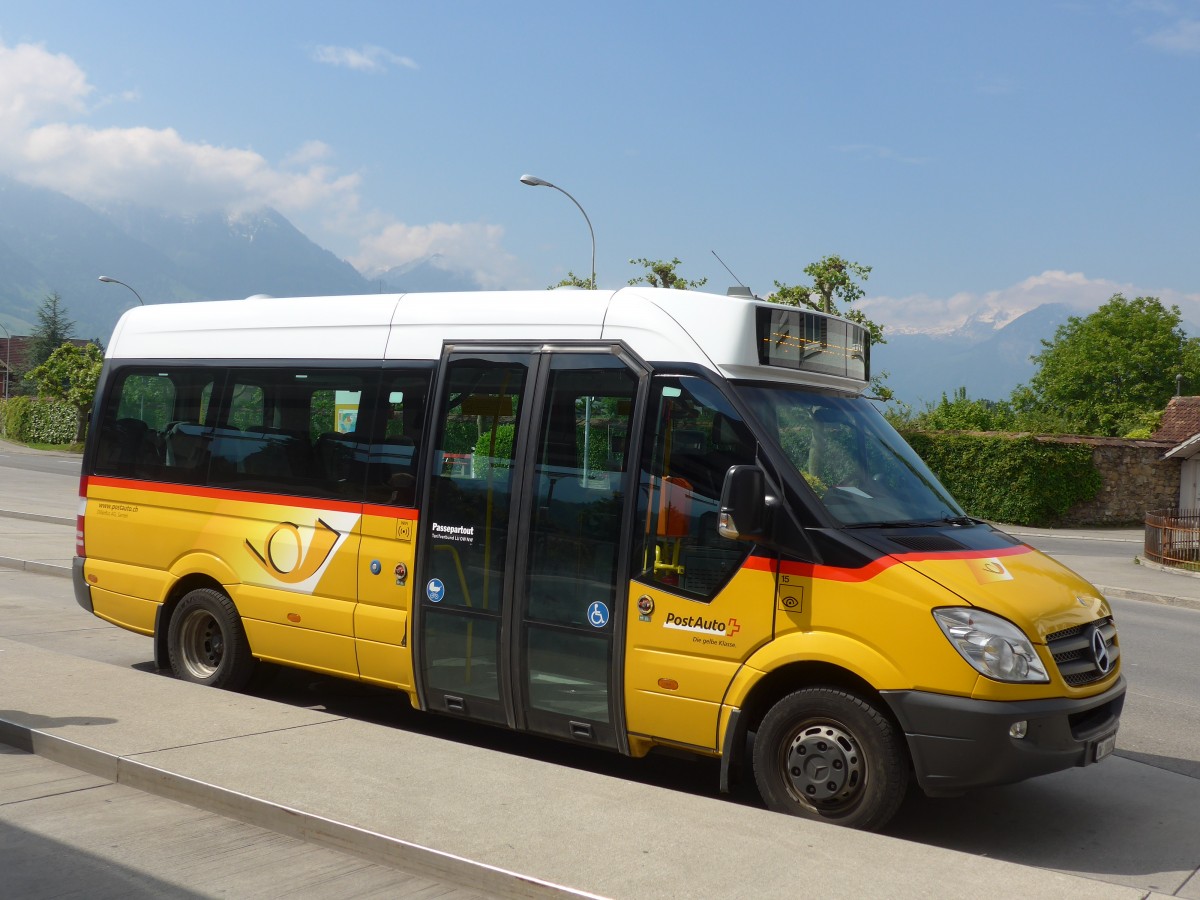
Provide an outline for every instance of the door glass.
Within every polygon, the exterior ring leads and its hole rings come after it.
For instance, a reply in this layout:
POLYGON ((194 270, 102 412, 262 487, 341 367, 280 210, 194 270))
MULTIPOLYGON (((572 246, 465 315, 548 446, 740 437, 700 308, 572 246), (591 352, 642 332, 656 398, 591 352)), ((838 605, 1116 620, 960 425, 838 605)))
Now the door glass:
POLYGON ((608 686, 614 611, 616 607, 618 554, 623 501, 627 492, 625 448, 637 379, 615 356, 597 355, 560 355, 552 361, 534 471, 534 498, 528 556, 528 584, 525 619, 528 704, 531 708, 599 722, 609 722, 608 686))
POLYGON ((750 430, 721 393, 705 380, 688 377, 657 377, 651 396, 647 438, 644 443, 638 521, 644 524, 640 554, 641 580, 674 590, 705 602, 712 600, 740 565, 752 545, 720 537, 717 527, 720 497, 726 473, 731 465, 754 464, 757 444, 750 430))
POLYGON ((469 358, 450 361, 437 439, 437 470, 432 484, 425 532, 430 549, 421 592, 426 686, 432 690, 495 700, 501 699, 499 648, 504 574, 519 404, 529 368, 523 360, 469 358))

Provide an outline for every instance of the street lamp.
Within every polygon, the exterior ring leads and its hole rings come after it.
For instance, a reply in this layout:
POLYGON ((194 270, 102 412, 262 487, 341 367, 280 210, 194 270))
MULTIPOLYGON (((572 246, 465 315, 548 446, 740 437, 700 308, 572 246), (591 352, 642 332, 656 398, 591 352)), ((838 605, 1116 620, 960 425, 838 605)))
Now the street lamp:
POLYGON ((5 400, 9 399, 9 387, 11 375, 11 346, 12 336, 8 329, 4 326, 0 325, 3 329, 7 338, 6 343, 6 363, 4 385, 4 396, 5 400))
POLYGON ((113 283, 121 285, 130 290, 136 297, 140 305, 144 305, 144 303, 138 292, 129 285, 116 279, 104 275, 100 275, 98 280, 104 283, 113 283))
POLYGON ((597 287, 595 269, 595 242, 594 231, 586 212, 576 199, 567 191, 547 181, 525 173, 520 178, 521 183, 531 186, 544 186, 552 188, 564 194, 574 203, 583 215, 588 226, 591 239, 591 245, 592 253, 590 286, 594 289, 597 287))

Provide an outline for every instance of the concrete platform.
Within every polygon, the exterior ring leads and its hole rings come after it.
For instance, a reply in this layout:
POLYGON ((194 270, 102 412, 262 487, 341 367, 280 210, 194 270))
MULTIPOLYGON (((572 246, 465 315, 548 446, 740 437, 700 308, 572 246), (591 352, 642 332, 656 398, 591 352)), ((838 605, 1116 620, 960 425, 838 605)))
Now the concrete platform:
POLYGON ((269 898, 298 896, 336 900, 348 897, 437 898, 441 900, 482 900, 483 894, 445 885, 360 858, 206 812, 88 774, 5 745, 0 745, 0 854, 4 897, 41 898, 76 896, 96 900, 192 900, 199 897, 269 898))
POLYGON ((605 896, 618 898, 787 897, 797 896, 909 898, 947 896, 948 880, 1001 886, 1008 897, 1143 898, 1146 891, 829 826, 441 739, 211 689, 0 639, 0 741, 107 781, 177 801, 287 836, 317 843, 421 876, 495 897, 605 896))

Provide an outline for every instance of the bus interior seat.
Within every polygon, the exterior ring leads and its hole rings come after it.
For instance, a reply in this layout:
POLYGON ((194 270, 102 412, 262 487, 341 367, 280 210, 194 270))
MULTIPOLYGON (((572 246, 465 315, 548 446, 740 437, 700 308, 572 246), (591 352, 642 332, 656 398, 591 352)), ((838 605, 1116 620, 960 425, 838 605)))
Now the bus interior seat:
POLYGON ((185 470, 197 478, 207 463, 208 449, 208 437, 205 433, 203 425, 196 422, 176 421, 169 425, 164 439, 166 464, 174 469, 185 470))

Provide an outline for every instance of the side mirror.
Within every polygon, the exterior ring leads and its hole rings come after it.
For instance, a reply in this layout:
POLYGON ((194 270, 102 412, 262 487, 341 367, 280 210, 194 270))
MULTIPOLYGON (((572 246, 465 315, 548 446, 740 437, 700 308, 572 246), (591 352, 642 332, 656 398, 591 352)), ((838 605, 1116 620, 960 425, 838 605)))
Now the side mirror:
POLYGON ((768 501, 764 473, 759 467, 752 465, 738 465, 729 467, 722 488, 718 521, 718 531, 722 537, 737 540, 754 540, 763 536, 767 528, 768 501))

